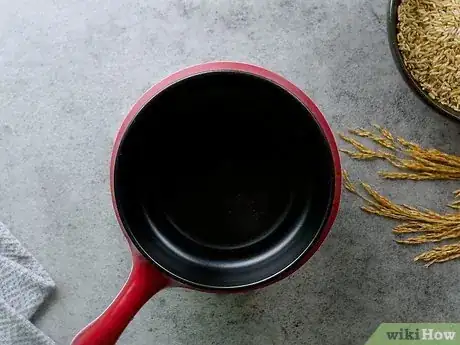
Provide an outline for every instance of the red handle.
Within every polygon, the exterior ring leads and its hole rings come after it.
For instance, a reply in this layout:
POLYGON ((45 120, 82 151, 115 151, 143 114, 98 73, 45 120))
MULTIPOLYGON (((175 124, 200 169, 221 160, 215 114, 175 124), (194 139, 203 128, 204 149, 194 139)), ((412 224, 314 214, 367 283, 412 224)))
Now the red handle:
POLYGON ((114 345, 124 330, 135 315, 148 300, 156 293, 168 285, 169 281, 160 271, 138 253, 134 253, 133 258, 133 266, 129 278, 120 292, 108 308, 94 321, 76 335, 71 344, 72 345, 114 345))

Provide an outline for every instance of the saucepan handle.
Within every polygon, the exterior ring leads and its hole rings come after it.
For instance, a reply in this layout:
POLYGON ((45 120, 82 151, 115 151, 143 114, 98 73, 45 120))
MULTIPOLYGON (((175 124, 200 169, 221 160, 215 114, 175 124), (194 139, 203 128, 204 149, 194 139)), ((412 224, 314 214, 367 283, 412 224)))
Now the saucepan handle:
POLYGON ((76 336, 70 345, 114 345, 124 330, 135 315, 150 298, 159 291, 168 285, 169 281, 157 268, 138 253, 134 253, 132 270, 128 279, 120 292, 111 304, 100 316, 81 331, 76 336))

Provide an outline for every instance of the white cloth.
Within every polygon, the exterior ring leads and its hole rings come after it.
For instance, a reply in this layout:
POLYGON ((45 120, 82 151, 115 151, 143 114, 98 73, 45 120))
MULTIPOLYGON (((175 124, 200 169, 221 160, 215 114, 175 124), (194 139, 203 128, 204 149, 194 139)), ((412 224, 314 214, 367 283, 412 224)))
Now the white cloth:
POLYGON ((7 229, 1 222, 0 224, 0 345, 54 345, 53 341, 32 324, 29 320, 54 289, 55 285, 52 279, 44 269, 7 229))

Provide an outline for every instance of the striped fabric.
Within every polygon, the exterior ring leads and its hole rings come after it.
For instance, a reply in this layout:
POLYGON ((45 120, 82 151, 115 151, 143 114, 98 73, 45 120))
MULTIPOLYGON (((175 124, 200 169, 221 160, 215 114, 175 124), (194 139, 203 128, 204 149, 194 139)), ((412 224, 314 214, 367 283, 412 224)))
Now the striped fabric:
POLYGON ((53 345, 54 342, 33 325, 29 320, 54 289, 55 285, 52 279, 43 268, 19 242, 1 222, 0 225, 0 345, 53 345))

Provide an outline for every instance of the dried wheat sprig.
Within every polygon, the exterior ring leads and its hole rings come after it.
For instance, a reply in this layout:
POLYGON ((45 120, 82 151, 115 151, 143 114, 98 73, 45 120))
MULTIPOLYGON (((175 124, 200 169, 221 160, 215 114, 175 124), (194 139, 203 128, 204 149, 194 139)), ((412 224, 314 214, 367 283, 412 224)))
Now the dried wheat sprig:
POLYGON ((396 239, 396 242, 403 244, 420 244, 432 242, 439 242, 450 239, 455 239, 460 238, 460 229, 452 229, 441 234, 435 233, 430 233, 422 235, 406 238, 408 239, 396 239))
POLYGON ((342 149, 340 150, 355 159, 378 159, 376 158, 385 159, 390 155, 388 153, 381 151, 375 151, 370 149, 355 139, 344 135, 345 134, 339 134, 342 139, 346 142, 352 145, 357 151, 354 151, 342 149))
POLYGON ((460 162, 459 157, 452 155, 443 153, 437 150, 430 149, 426 150, 419 148, 415 149, 410 149, 405 152, 409 155, 413 157, 417 157, 424 158, 429 161, 436 162, 444 165, 449 166, 460 168, 460 162))
POLYGON ((448 221, 444 223, 437 224, 420 222, 414 221, 410 221, 412 222, 402 223, 396 226, 392 231, 394 233, 400 235, 400 234, 419 233, 427 232, 432 233, 442 233, 448 231, 453 225, 457 225, 460 223, 456 221, 448 221))
POLYGON ((395 140, 393 136, 390 131, 379 125, 375 124, 372 126, 374 127, 385 137, 389 140, 393 142, 394 144, 395 140))
MULTIPOLYGON (((368 184, 360 184, 367 195, 362 195, 346 174, 346 183, 353 192, 368 203, 360 208, 366 212, 393 219, 403 221, 392 230, 398 237, 412 233, 412 237, 395 239, 399 243, 412 245, 417 244, 438 242, 455 239, 459 242, 436 247, 420 254, 413 260, 426 262, 426 266, 460 258, 460 213, 449 213, 443 214, 406 205, 399 205, 392 202, 375 191, 368 184)), ((384 150, 372 150, 354 138, 341 135, 342 139, 352 145, 358 151, 346 150, 341 150, 354 159, 384 159, 401 171, 394 172, 379 172, 380 176, 387 179, 432 180, 460 180, 460 157, 442 152, 435 149, 426 149, 417 144, 395 136, 388 130, 375 124, 376 131, 361 129, 349 130, 350 134, 371 140, 375 144, 379 146, 384 150), (397 155, 405 157, 400 159, 397 155)), ((460 209, 460 189, 454 192, 455 199, 449 206, 455 209, 460 209)))
POLYGON ((378 175, 386 179, 399 180, 413 180, 417 181, 430 180, 460 180, 460 175, 445 174, 433 173, 408 173, 394 172, 378 171, 378 175))
MULTIPOLYGON (((417 244, 438 242, 460 238, 460 213, 450 213, 442 214, 429 210, 422 209, 407 205, 396 204, 387 198, 381 195, 365 183, 361 183, 362 188, 366 194, 362 195, 356 186, 350 179, 348 173, 344 170, 344 184, 346 189, 366 201, 368 203, 360 208, 366 212, 393 219, 405 221, 393 228, 393 233, 399 235, 410 234, 417 235, 403 239, 396 239, 397 243, 412 245, 417 244)), ((458 243, 436 247, 417 256, 414 260, 427 262, 426 267, 434 263, 439 263, 455 259, 460 258, 460 240, 458 243)), ((456 196, 460 195, 460 190, 454 192, 456 196)))
POLYGON ((360 128, 348 130, 350 134, 363 138, 367 138, 387 151, 377 150, 372 150, 354 138, 341 134, 340 137, 346 142, 352 145, 358 151, 353 151, 344 149, 340 150, 352 158, 360 160, 382 159, 386 160, 394 166, 403 171, 397 172, 379 172, 380 176, 389 179, 430 180, 453 180, 460 179, 460 157, 444 153, 438 150, 432 149, 425 149, 415 143, 408 141, 403 138, 393 136, 390 131, 380 126, 374 125, 377 130, 377 132, 360 128), (395 153, 408 157, 410 159, 397 157, 395 153))
POLYGON ((350 179, 347 171, 343 169, 342 173, 344 186, 347 190, 351 192, 351 193, 358 194, 358 193, 355 186, 353 184, 350 179))
POLYGON ((434 248, 419 255, 414 258, 414 261, 422 261, 426 262, 425 266, 428 267, 435 263, 440 263, 460 258, 460 242, 441 246, 434 248))
POLYGON ((350 133, 361 137, 368 138, 380 145, 386 148, 391 150, 395 150, 396 148, 394 140, 389 138, 385 136, 380 136, 370 131, 363 129, 359 128, 357 129, 353 129, 349 130, 350 133))

